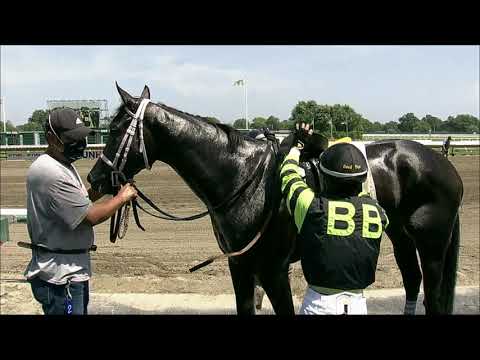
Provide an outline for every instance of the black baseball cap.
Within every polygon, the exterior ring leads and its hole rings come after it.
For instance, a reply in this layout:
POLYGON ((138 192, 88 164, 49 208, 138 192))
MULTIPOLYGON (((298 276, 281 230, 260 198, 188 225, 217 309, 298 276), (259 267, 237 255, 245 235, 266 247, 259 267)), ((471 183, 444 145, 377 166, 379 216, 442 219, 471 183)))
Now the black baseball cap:
POLYGON ((360 150, 353 145, 348 143, 338 143, 326 149, 322 154, 320 158, 320 169, 326 174, 338 178, 349 179, 366 177, 368 169, 365 157, 360 150))
POLYGON ((86 136, 95 132, 84 124, 79 115, 73 109, 67 108, 55 109, 50 113, 48 122, 50 127, 63 142, 70 143, 85 139, 86 136))

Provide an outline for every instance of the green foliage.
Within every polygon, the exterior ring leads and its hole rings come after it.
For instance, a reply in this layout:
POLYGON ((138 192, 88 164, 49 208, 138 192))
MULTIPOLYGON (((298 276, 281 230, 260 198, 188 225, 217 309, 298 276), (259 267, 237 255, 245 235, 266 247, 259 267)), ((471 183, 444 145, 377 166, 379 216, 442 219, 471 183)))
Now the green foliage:
POLYGON ((384 124, 383 127, 384 132, 389 133, 397 133, 400 131, 398 127, 399 124, 395 121, 391 121, 384 124))
POLYGON ((413 132, 416 133, 427 133, 431 131, 431 127, 429 123, 426 121, 419 121, 415 123, 413 127, 413 132))
POLYGON ((289 120, 282 120, 284 121, 280 122, 279 127, 280 130, 292 130, 294 125, 294 122, 289 120))
POLYGON ((313 123, 315 131, 328 137, 332 136, 337 137, 347 136, 359 138, 366 128, 369 130, 382 127, 380 123, 372 124, 369 120, 364 118, 348 105, 344 105, 336 104, 332 106, 328 105, 318 105, 314 100, 308 101, 301 101, 293 108, 290 120, 293 123, 298 122, 313 123))
POLYGON ((21 125, 17 126, 17 130, 20 131, 44 131, 44 125, 36 122, 28 122, 28 123, 21 125))
POLYGON ((266 127, 267 127, 271 130, 279 130, 280 128, 280 121, 277 117, 273 116, 269 116, 266 120, 266 127))
POLYGON ((260 129, 266 127, 266 119, 262 117, 256 117, 250 121, 249 124, 249 128, 254 129, 260 129))
POLYGON ((398 127, 401 132, 410 133, 414 131, 414 128, 416 124, 420 121, 413 113, 408 113, 399 118, 399 123, 398 127))
MULTIPOLYGON (((11 121, 7 120, 6 124, 5 128, 6 126, 6 131, 9 132, 13 132, 17 131, 17 129, 13 124, 11 121)), ((1 128, 3 132, 3 125, 2 123, 2 128, 1 128)))
POLYGON ((234 121, 233 126, 236 129, 246 129, 246 122, 244 118, 241 118, 234 121))
POLYGON ((455 132, 465 132, 470 133, 474 132, 479 133, 480 127, 479 123, 479 119, 471 115, 467 114, 460 114, 455 117, 449 116, 446 121, 442 123, 440 128, 442 131, 455 132))
POLYGON ((17 126, 18 131, 43 131, 45 122, 48 120, 48 111, 44 110, 35 110, 29 118, 27 123, 22 125, 17 126))
POLYGON ((430 126, 430 128, 432 131, 433 132, 437 131, 440 127, 442 123, 442 120, 438 118, 428 114, 422 118, 421 121, 423 122, 427 122, 430 126))

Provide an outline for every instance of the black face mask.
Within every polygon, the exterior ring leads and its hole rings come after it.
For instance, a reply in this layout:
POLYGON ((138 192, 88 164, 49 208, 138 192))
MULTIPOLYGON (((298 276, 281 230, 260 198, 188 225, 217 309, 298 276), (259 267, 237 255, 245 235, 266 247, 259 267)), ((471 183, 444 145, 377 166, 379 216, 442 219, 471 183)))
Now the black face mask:
POLYGON ((76 142, 70 143, 65 143, 64 145, 64 149, 63 154, 67 160, 71 163, 82 158, 87 145, 86 140, 87 139, 83 139, 76 142))

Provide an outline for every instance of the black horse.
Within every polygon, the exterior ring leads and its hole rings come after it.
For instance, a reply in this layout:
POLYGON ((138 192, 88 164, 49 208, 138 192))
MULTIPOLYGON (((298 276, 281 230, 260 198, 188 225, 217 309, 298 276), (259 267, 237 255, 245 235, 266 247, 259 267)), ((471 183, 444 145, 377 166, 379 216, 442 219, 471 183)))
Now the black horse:
MULTIPOLYGON (((268 143, 251 139, 226 125, 214 123, 205 118, 180 111, 160 103, 149 103, 146 108, 144 121, 144 142, 150 165, 157 160, 167 163, 179 174, 210 211, 212 226, 220 248, 224 252, 236 251, 245 247, 256 234, 267 226, 257 243, 246 254, 228 259, 235 294, 238 314, 254 314, 254 276, 258 277, 270 300, 276 314, 294 314, 293 300, 287 274, 289 263, 299 260, 295 247, 296 229, 281 198, 278 167, 281 156, 276 154, 268 143), (256 176, 234 201, 220 208, 216 206, 242 186, 253 172, 256 176), (260 171, 256 170, 260 162, 260 171)), ((416 303, 423 274, 426 314, 452 313, 453 305, 460 232, 458 213, 463 194, 462 181, 453 166, 442 156, 418 143, 410 141, 395 140, 377 142, 367 145, 366 152, 374 180, 378 200, 389 216, 390 222, 387 232, 394 245, 395 258, 402 274, 407 300, 416 303), (422 273, 417 260, 417 249, 421 260, 422 273)), ((116 85, 123 103, 110 125, 110 135, 103 154, 112 160, 142 99, 151 97, 147 85, 139 98, 131 96, 116 85)), ((112 190, 110 180, 111 168, 99 159, 87 177, 94 190, 109 194, 112 190)), ((139 150, 141 138, 136 134, 123 171, 128 179, 145 168, 144 159, 139 150)), ((288 138, 282 144, 283 152, 289 149, 288 138)))

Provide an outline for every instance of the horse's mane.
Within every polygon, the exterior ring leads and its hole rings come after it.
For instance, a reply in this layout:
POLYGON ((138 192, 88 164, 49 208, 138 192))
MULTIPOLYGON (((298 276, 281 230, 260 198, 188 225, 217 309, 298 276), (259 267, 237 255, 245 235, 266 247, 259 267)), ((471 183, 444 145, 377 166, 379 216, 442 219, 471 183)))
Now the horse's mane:
POLYGON ((191 120, 203 122, 207 123, 226 133, 229 141, 229 150, 235 150, 238 146, 244 139, 243 135, 238 131, 229 125, 215 122, 208 118, 199 115, 195 115, 182 111, 166 105, 162 103, 158 103, 156 104, 169 114, 170 114, 191 120))
MULTIPOLYGON (((241 142, 243 142, 245 138, 240 132, 229 125, 215 122, 208 118, 199 115, 195 115, 182 111, 166 105, 162 103, 154 103, 170 116, 174 116, 180 117, 184 119, 198 121, 206 123, 215 127, 219 130, 227 134, 229 144, 228 145, 229 151, 233 151, 237 149, 241 142)), ((123 104, 117 108, 115 117, 124 109, 125 105, 123 104)))

